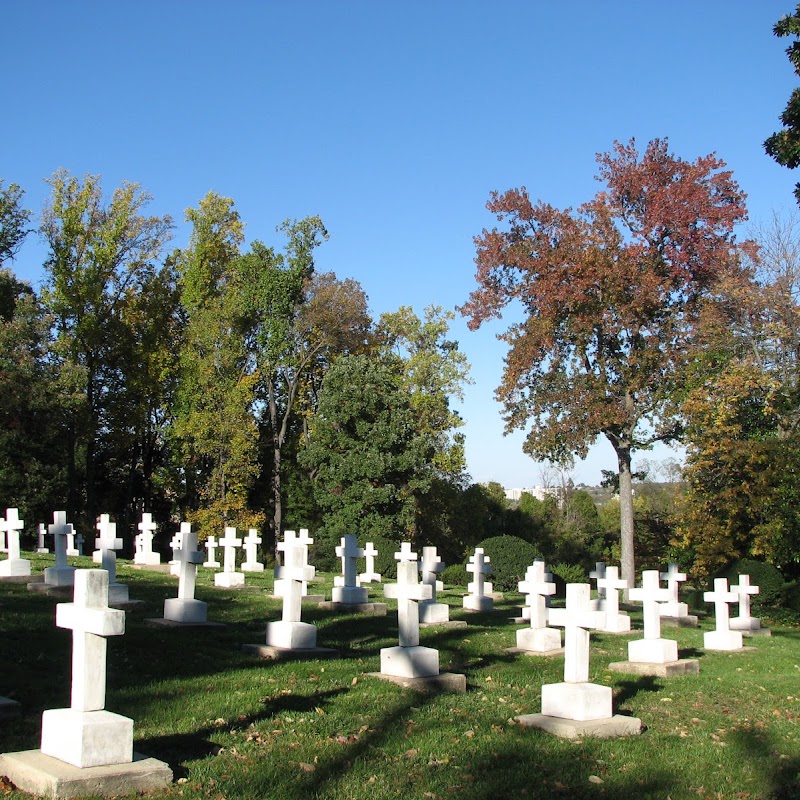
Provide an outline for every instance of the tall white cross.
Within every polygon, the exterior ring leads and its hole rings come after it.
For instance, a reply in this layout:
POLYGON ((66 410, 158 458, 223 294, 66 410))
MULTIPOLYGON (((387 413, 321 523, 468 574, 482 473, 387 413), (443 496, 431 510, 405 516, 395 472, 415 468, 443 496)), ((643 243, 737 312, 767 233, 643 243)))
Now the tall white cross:
POLYGON ((358 584, 357 571, 357 559, 363 557, 365 553, 364 549, 359 547, 357 543, 357 537, 353 534, 347 534, 341 538, 340 545, 335 548, 335 555, 341 559, 343 581, 342 585, 345 587, 356 587, 358 584))
POLYGON ((218 543, 214 535, 210 535, 207 540, 205 546, 208 554, 203 566, 210 568, 218 568, 222 565, 216 559, 216 550, 218 546, 218 543))
POLYGON ((195 596, 197 565, 203 563, 204 554, 197 549, 197 534, 191 530, 183 534, 179 548, 173 549, 173 556, 179 566, 179 576, 178 599, 193 600, 195 596))
POLYGON ((669 588, 661 588, 658 570, 645 570, 642 574, 642 586, 638 588, 631 588, 629 592, 629 599, 643 604, 643 614, 644 640, 661 639, 661 625, 660 604, 669 601, 671 596, 669 588))
POLYGON ((257 546, 262 543, 262 537, 258 536, 258 530, 250 528, 245 538, 243 543, 246 556, 245 561, 242 565, 242 571, 263 571, 264 565, 258 561, 257 546))
POLYGON ((412 547, 410 542, 405 541, 401 543, 400 550, 401 551, 394 553, 394 559, 401 563, 412 561, 413 562, 417 562, 417 552, 412 551, 412 547))
POLYGON ((111 523, 109 514, 102 514, 99 521, 96 526, 100 534, 96 539, 95 546, 101 553, 101 563, 102 569, 106 570, 109 574, 109 584, 116 584, 116 550, 121 549, 123 545, 122 539, 116 536, 116 523, 111 523))
POLYGON ((285 564, 275 566, 275 579, 282 581, 283 607, 282 621, 287 622, 301 622, 301 607, 304 585, 315 577, 315 568, 307 563, 308 546, 313 544, 313 539, 309 538, 307 529, 301 529, 299 535, 292 531, 284 531, 284 541, 277 544, 277 549, 284 554, 283 560, 285 564))
POLYGON ((660 578, 667 582, 667 588, 669 592, 669 598, 668 602, 675 603, 679 603, 679 582, 687 581, 687 575, 679 571, 678 563, 670 562, 666 572, 660 572, 660 578))
POLYGON ((376 582, 380 583, 382 579, 380 574, 377 573, 375 567, 375 558, 379 553, 372 542, 367 542, 364 551, 364 556, 366 560, 365 572, 359 574, 358 578, 359 584, 376 582))
POLYGON ((56 607, 56 626, 73 630, 72 676, 71 709, 78 711, 101 711, 105 706, 106 668, 106 637, 123 634, 125 629, 125 612, 108 608, 109 574, 104 570, 78 570, 75 574, 74 603, 60 603, 56 607))
POLYGON ((397 566, 397 583, 384 585, 384 597, 397 599, 398 609, 399 645, 403 647, 413 647, 419 645, 419 609, 418 602, 422 600, 430 600, 432 596, 432 588, 427 584, 418 584, 418 575, 416 562, 408 560, 400 562, 397 566))
POLYGON ((144 512, 140 522, 136 525, 140 532, 136 537, 136 552, 134 558, 134 563, 141 564, 148 564, 152 562, 154 554, 152 547, 152 543, 155 531, 157 530, 157 523, 153 521, 151 513, 144 512))
POLYGON ((747 619, 751 618, 751 596, 759 593, 760 587, 750 584, 750 576, 747 574, 739 574, 739 583, 730 586, 730 590, 738 597, 739 607, 739 619, 747 619))
POLYGON ((224 561, 223 572, 231 573, 236 571, 236 549, 242 545, 242 539, 237 537, 235 527, 225 527, 225 536, 219 540, 220 546, 224 548, 224 561))
POLYGON ((564 640, 565 656, 564 681, 568 683, 583 683, 588 681, 589 667, 590 629, 601 627, 604 621, 604 612, 591 609, 591 590, 589 584, 567 584, 566 589, 566 608, 548 608, 548 623, 565 629, 564 640))
POLYGON ((595 562, 595 569, 589 573, 589 577, 596 582, 597 588, 597 598, 599 603, 598 607, 603 609, 602 602, 605 598, 605 591, 600 587, 599 580, 605 577, 606 571, 606 562, 595 562))
POLYGON ((729 590, 727 578, 714 578, 714 591, 710 592, 704 592, 703 598, 707 602, 713 602, 715 610, 715 628, 717 632, 726 633, 730 632, 730 613, 729 604, 736 603, 739 597, 737 593, 729 590))
POLYGON ((422 583, 432 586, 432 594, 431 601, 435 602, 437 598, 437 591, 438 587, 437 574, 443 570, 446 566, 438 555, 436 547, 423 547, 422 554, 422 558, 419 564, 419 570, 422 583))
POLYGON ((43 554, 44 553, 49 553, 49 549, 47 548, 45 539, 47 528, 44 523, 38 523, 38 538, 37 553, 43 554))
POLYGON ((490 559, 484 553, 483 548, 476 548, 473 555, 469 557, 469 562, 466 569, 473 574, 473 581, 468 584, 468 592, 477 597, 481 597, 485 596, 485 576, 491 572, 490 559))
POLYGON ((603 590, 603 609, 606 613, 608 619, 619 615, 619 591, 628 589, 628 581, 619 577, 619 567, 615 566, 610 566, 605 568, 603 577, 597 579, 598 593, 603 590))
POLYGON ((53 515, 54 522, 48 526, 48 531, 54 538, 55 567, 60 568, 67 567, 67 535, 73 526, 66 522, 66 511, 55 511, 53 515))
POLYGON ((547 627, 547 614, 546 597, 554 594, 556 590, 555 583, 547 581, 545 566, 544 560, 536 559, 532 565, 527 568, 524 580, 518 583, 518 591, 526 596, 526 602, 530 610, 530 628, 539 629, 547 627))
POLYGON ((20 532, 24 527, 24 522, 18 518, 18 508, 8 508, 6 511, 6 517, 2 527, 7 537, 7 549, 9 560, 20 559, 21 552, 20 543, 20 532))

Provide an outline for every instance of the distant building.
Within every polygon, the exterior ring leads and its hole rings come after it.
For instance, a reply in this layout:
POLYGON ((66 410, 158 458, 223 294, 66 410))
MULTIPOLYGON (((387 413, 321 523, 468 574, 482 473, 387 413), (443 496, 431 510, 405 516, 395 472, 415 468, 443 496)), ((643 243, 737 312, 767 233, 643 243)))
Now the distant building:
POLYGON ((513 501, 519 501, 523 493, 527 493, 542 502, 548 497, 553 497, 561 503, 563 495, 563 488, 557 487, 533 486, 535 487, 505 489, 505 493, 506 499, 513 501))

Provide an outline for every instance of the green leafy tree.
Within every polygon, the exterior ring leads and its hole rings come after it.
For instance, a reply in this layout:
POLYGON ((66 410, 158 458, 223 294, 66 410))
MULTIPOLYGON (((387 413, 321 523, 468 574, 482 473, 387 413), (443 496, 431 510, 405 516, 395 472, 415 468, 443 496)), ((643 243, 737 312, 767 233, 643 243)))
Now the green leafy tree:
POLYGON ((635 576, 631 456, 658 441, 670 441, 681 434, 670 408, 685 379, 699 306, 735 253, 734 225, 746 217, 744 196, 723 163, 712 154, 689 163, 669 153, 666 141, 654 140, 640 156, 633 141, 598 156, 599 178, 607 187, 578 209, 561 211, 545 203, 532 203, 525 188, 493 194, 487 208, 508 224, 504 230, 484 230, 477 240, 477 288, 462 309, 473 330, 514 303, 522 308, 525 317, 500 337, 510 345, 502 382, 496 396, 504 403, 507 430, 531 428, 524 449, 538 459, 567 464, 575 455, 584 456, 598 435, 604 435, 616 451, 620 481, 621 545, 622 575, 632 583, 635 576))
MULTIPOLYGON (((12 183, 7 187, 4 186, 4 181, 0 178, 0 267, 15 257, 29 231, 27 227, 31 216, 31 212, 23 208, 22 201, 24 194, 23 190, 16 184, 12 183)), ((4 298, 0 298, 1 303, 4 298)))

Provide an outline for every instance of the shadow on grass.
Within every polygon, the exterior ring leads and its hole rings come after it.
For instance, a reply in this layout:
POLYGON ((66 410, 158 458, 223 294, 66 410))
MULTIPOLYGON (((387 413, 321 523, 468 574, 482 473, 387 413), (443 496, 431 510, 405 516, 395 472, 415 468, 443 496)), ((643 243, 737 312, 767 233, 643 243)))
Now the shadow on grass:
POLYGON ((780 751, 782 744, 775 736, 766 731, 750 727, 732 729, 725 739, 739 749, 743 758, 752 763, 755 768, 768 779, 770 786, 769 800, 795 800, 800 794, 800 759, 784 757, 780 751))
POLYGON ((627 703, 642 692, 656 692, 660 691, 664 688, 662 683, 656 677, 643 675, 633 679, 624 679, 619 681, 617 690, 615 692, 615 704, 618 708, 627 703))

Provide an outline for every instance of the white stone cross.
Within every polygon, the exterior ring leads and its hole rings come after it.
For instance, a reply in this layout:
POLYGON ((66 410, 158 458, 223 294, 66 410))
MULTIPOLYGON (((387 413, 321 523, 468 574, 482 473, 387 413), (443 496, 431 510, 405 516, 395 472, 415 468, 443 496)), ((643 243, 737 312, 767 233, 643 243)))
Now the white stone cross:
POLYGON ((67 547, 67 535, 73 526, 66 522, 66 511, 57 511, 53 513, 54 522, 48 526, 49 533, 54 537, 55 568, 63 568, 68 566, 66 553, 67 547))
MULTIPOLYGON (((170 542, 170 546, 173 552, 182 547, 183 537, 191 531, 191 523, 187 522, 181 522, 179 530, 174 534, 172 539, 170 542)), ((170 570, 170 574, 174 576, 178 576, 180 571, 180 565, 174 558, 169 561, 170 570)))
POLYGON ((75 577, 74 603, 61 603, 56 606, 56 626, 73 630, 72 676, 71 709, 78 711, 101 711, 105 706, 106 668, 106 637, 123 634, 125 629, 125 612, 108 608, 109 574, 104 570, 77 570, 75 577))
POLYGON ((301 622, 301 607, 304 584, 313 579, 315 574, 315 568, 307 563, 308 546, 313 543, 306 529, 301 529, 299 535, 293 531, 284 531, 284 541, 277 544, 277 549, 284 554, 283 560, 285 564, 275 566, 275 579, 282 581, 283 607, 282 622, 301 622))
POLYGON ((431 602, 435 602, 437 598, 437 590, 439 586, 436 575, 446 567, 438 555, 436 547, 423 547, 422 554, 422 559, 419 564, 419 570, 422 583, 432 586, 432 593, 431 602))
POLYGON ((384 585, 384 597, 397 599, 398 609, 399 645, 403 647, 414 647, 419 645, 419 601, 432 599, 432 589, 430 585, 418 583, 418 575, 416 562, 410 561, 400 561, 397 567, 397 583, 384 585))
POLYGON ((372 542, 367 542, 364 551, 364 556, 366 560, 366 565, 365 572, 358 575, 359 584, 376 582, 380 583, 382 579, 380 574, 375 571, 375 558, 379 553, 372 542))
POLYGON ((526 603, 530 609, 530 628, 539 629, 547 627, 547 614, 546 597, 554 594, 556 590, 555 583, 547 581, 545 566, 544 560, 536 559, 532 565, 527 568, 524 580, 518 583, 518 591, 526 596, 526 603))
POLYGON ((47 530, 47 526, 43 523, 39 523, 38 528, 38 538, 37 553, 43 554, 45 553, 49 553, 49 549, 46 545, 45 537, 47 530))
POLYGON ((605 589, 600 587, 599 581, 605 577, 606 573, 606 562, 595 562, 595 570, 591 571, 589 574, 590 579, 596 581, 597 589, 597 609, 604 609, 602 602, 605 598, 605 589))
POLYGON ((468 592, 479 598, 485 596, 485 577, 491 572, 490 559, 484 553, 483 548, 476 548, 473 555, 469 557, 469 562, 466 569, 473 574, 473 581, 468 584, 468 592))
POLYGON ((219 540, 220 546, 224 548, 224 561, 223 572, 228 573, 232 573, 236 571, 236 549, 242 545, 242 540, 236 536, 236 527, 225 527, 225 536, 219 540))
POLYGON ((245 560, 241 566, 242 571, 259 572, 264 571, 264 564, 258 561, 257 546, 262 543, 262 537, 259 536, 257 530, 250 528, 243 542, 246 556, 245 560))
POLYGON ((153 521, 151 513, 144 512, 140 522, 136 525, 140 533, 135 537, 136 551, 134 558, 134 563, 146 565, 160 564, 160 555, 153 551, 152 545, 154 534, 157 529, 157 523, 153 521))
POLYGON ((400 551, 394 554, 395 559, 402 563, 410 561, 415 562, 417 561, 417 552, 412 551, 410 542, 405 541, 401 543, 400 551))
POLYGON ((193 600, 195 596, 197 565, 203 563, 204 555, 197 547, 197 534, 191 530, 182 534, 180 546, 173 550, 173 555, 179 566, 179 576, 178 599, 183 600, 193 600))
POLYGON ((601 629, 610 632, 624 632, 630 630, 630 618, 625 614, 621 614, 619 608, 619 592, 629 588, 628 581, 619 577, 619 567, 615 566, 605 567, 605 575, 597 580, 598 591, 603 590, 602 609, 607 616, 601 629))
POLYGON ((116 523, 111 523, 109 514, 102 514, 99 522, 95 525, 100 534, 96 539, 95 546, 101 553, 101 567, 109 573, 109 585, 116 584, 116 550, 121 549, 123 545, 122 539, 116 536, 116 523))
POLYGON ((633 601, 643 603, 643 623, 645 640, 661 639, 661 626, 660 603, 668 602, 671 596, 669 588, 660 587, 659 570, 645 570, 642 574, 642 586, 638 588, 632 588, 629 592, 629 598, 633 601))
POLYGON ((24 527, 24 522, 18 518, 18 508, 8 508, 6 511, 6 516, 5 520, 2 524, 2 529, 7 536, 6 543, 6 549, 10 560, 15 560, 20 559, 21 552, 20 543, 20 532, 24 527))
POLYGON ((675 603, 679 603, 679 582, 687 581, 687 574, 680 572, 678 564, 670 562, 666 572, 660 573, 660 578, 667 582, 667 587, 670 593, 668 602, 675 603))
POLYGON ((739 609, 739 618, 743 620, 747 620, 751 619, 751 595, 759 594, 760 588, 750 584, 750 576, 747 574, 739 574, 739 584, 729 586, 731 591, 738 597, 739 609))
POLYGON ((357 543, 357 537, 353 534, 347 534, 341 538, 340 545, 335 548, 335 555, 341 559, 343 581, 341 585, 347 588, 353 588, 358 585, 357 568, 357 559, 363 557, 365 553, 364 549, 359 547, 357 543))
POLYGON ((704 592, 704 600, 707 602, 713 602, 715 610, 716 631, 720 633, 728 633, 730 630, 730 613, 729 604, 736 603, 740 596, 735 592, 729 590, 727 578, 714 578, 714 591, 710 592, 704 592))
POLYGON ((74 539, 76 555, 81 556, 83 555, 83 551, 84 537, 82 533, 77 533, 74 539))
POLYGON ((604 621, 604 612, 592 610, 590 605, 591 595, 590 584, 567 584, 566 589, 566 608, 548 608, 548 623, 565 629, 564 640, 565 655, 564 681, 568 683, 584 683, 588 681, 589 673, 590 629, 601 627, 604 621))
POLYGON ((203 565, 209 568, 218 568, 222 565, 216 559, 216 550, 218 546, 218 543, 214 535, 210 535, 207 540, 205 546, 208 554, 206 560, 203 565))

